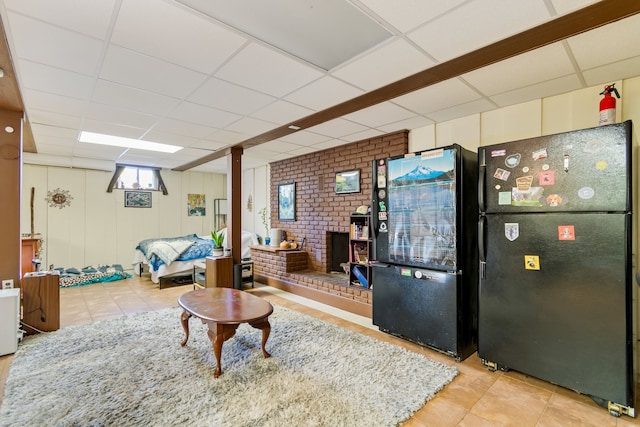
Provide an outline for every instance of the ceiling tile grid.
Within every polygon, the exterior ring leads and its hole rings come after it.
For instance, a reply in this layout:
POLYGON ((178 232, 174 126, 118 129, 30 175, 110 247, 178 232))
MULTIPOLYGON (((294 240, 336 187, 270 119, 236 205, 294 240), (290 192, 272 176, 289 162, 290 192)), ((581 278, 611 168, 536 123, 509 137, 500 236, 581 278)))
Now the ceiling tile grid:
MULTIPOLYGON (((434 0, 263 0, 260 12, 250 16, 243 11, 249 0, 102 0, 96 3, 73 0, 0 0, 0 14, 38 153, 49 156, 75 156, 73 161, 60 160, 60 164, 81 165, 83 155, 94 165, 96 159, 113 163, 125 161, 173 168, 311 116, 358 99, 495 42, 599 2, 592 0, 453 0, 445 2, 434 0), (100 131, 186 147, 170 159, 165 154, 80 145, 76 140, 81 130, 100 131)), ((261 151, 256 147, 245 150, 243 166, 257 167, 284 156, 299 155, 401 129, 412 129, 640 74, 640 44, 631 42, 640 39, 640 15, 636 15, 567 39, 442 81, 414 91, 324 119, 308 129, 276 138, 261 151)), ((226 162, 217 160, 198 166, 196 170, 226 173, 226 162)))

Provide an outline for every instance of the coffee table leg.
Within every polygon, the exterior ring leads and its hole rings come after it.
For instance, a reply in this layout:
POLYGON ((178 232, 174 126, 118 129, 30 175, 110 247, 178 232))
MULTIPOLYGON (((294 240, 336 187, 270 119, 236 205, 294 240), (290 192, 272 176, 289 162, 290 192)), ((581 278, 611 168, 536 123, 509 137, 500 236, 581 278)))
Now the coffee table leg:
POLYGON ((181 317, 181 323, 183 328, 185 332, 185 337, 183 341, 181 342, 181 346, 185 346, 188 340, 189 336, 189 325, 188 321, 191 316, 191 314, 185 310, 182 314, 181 317))
POLYGON ((264 319, 257 322, 249 323, 253 327, 262 330, 262 350, 264 358, 269 358, 271 355, 265 350, 266 343, 270 335, 271 328, 268 319, 264 319))
POLYGON ((212 343, 214 353, 216 360, 217 366, 214 374, 214 378, 218 378, 222 373, 221 364, 222 346, 224 342, 234 336, 239 325, 240 324, 220 324, 212 322, 207 322, 209 327, 208 335, 212 343))

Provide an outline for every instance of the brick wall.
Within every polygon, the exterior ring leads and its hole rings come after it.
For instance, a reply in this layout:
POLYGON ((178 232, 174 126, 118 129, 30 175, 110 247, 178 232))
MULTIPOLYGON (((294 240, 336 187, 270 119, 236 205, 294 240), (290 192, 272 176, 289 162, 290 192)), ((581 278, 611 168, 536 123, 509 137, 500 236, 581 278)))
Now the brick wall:
POLYGON ((370 204, 372 184, 372 160, 408 153, 408 131, 405 130, 277 162, 271 163, 270 167, 271 191, 271 227, 284 229, 288 238, 300 242, 306 237, 306 245, 304 249, 308 254, 308 268, 314 271, 328 272, 330 262, 327 258, 328 252, 327 244, 328 232, 349 232, 349 215, 356 210, 358 206, 370 204), (278 184, 296 182, 296 222, 278 222, 278 184), (335 194, 335 173, 340 172, 360 169, 360 193, 335 194))

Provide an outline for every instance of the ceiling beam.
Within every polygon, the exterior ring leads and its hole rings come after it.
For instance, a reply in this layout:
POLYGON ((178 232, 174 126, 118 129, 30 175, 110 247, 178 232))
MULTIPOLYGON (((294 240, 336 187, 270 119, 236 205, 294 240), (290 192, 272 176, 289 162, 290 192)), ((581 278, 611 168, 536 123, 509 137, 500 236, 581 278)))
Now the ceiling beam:
MULTIPOLYGON (((432 85, 498 62, 577 35, 640 13, 640 2, 636 0, 604 0, 563 16, 477 50, 440 64, 326 109, 266 132, 233 145, 233 147, 250 148, 317 125, 432 85), (291 125, 300 129, 290 129, 291 125)), ((172 169, 178 171, 185 171, 225 156, 228 146, 198 159, 172 169)))

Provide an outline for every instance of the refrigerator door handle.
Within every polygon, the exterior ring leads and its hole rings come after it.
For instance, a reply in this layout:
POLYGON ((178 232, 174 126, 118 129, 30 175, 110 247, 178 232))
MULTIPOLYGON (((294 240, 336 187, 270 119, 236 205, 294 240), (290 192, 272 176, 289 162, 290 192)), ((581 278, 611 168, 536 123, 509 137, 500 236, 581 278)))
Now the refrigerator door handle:
POLYGON ((485 190, 485 180, 486 166, 485 153, 484 149, 479 149, 479 161, 478 192, 478 207, 481 212, 485 212, 486 208, 485 203, 484 188, 485 190))
POLYGON ((486 217, 480 216, 478 223, 478 246, 479 268, 479 279, 485 279, 486 263, 486 259, 485 236, 485 229, 486 217))

